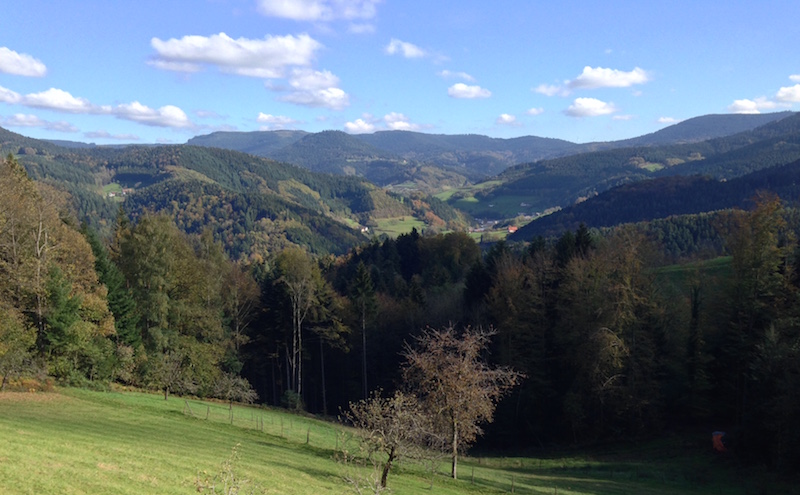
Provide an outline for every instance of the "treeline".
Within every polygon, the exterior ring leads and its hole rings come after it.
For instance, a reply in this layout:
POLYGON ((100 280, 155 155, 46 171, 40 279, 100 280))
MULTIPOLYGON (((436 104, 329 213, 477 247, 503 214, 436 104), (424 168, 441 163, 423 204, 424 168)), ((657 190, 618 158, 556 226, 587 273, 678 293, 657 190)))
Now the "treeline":
MULTIPOLYGON (((429 238, 412 234, 366 246, 329 267, 327 278, 350 307, 341 320, 351 329, 344 335, 349 353, 324 357, 336 372, 335 385, 327 390, 327 407, 370 389, 392 390, 399 382, 400 355, 404 344, 424 328, 448 325, 494 327, 497 332, 489 360, 525 373, 526 379, 512 397, 500 404, 495 423, 489 427, 486 445, 520 448, 568 443, 588 444, 601 439, 631 439, 684 429, 705 434, 716 429, 728 430, 734 452, 742 457, 784 468, 800 451, 800 437, 791 431, 800 411, 800 402, 792 395, 798 384, 797 347, 800 336, 796 326, 798 286, 795 233, 799 225, 793 212, 785 212, 776 198, 762 198, 753 212, 732 211, 714 222, 733 261, 723 270, 704 269, 701 264, 663 270, 664 256, 658 244, 635 227, 618 228, 599 238, 584 227, 564 234, 552 244, 539 239, 522 250, 500 243, 482 255, 460 233, 429 238)), ((307 405, 314 409, 322 395, 318 378, 308 375, 316 387, 307 389, 307 405)))
POLYGON ((32 181, 11 154, 2 163, 0 174, 0 285, 0 373, 3 387, 20 376, 50 377, 63 384, 102 387, 113 381, 170 392, 189 393, 238 400, 253 399, 252 388, 237 375, 243 365, 238 351, 245 340, 244 329, 251 310, 258 301, 258 288, 253 279, 225 257, 220 245, 212 241, 210 235, 187 237, 165 216, 144 216, 134 225, 121 216, 109 250, 91 231, 80 232, 64 195, 46 185, 32 181))

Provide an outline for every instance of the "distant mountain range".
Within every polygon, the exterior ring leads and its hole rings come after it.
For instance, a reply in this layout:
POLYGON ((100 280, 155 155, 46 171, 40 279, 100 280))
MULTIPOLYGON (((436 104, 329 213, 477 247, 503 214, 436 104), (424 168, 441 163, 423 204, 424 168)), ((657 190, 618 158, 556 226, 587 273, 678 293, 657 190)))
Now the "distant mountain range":
POLYGON ((785 112, 762 115, 710 115, 691 119, 641 137, 616 142, 579 144, 530 136, 504 140, 474 135, 450 136, 391 130, 368 135, 351 135, 341 132, 270 131, 249 133, 215 133, 191 139, 187 145, 99 146, 84 143, 39 141, 0 129, 0 153, 14 153, 33 178, 61 186, 71 193, 81 218, 100 228, 112 225, 120 197, 109 199, 108 187, 127 190, 123 205, 134 216, 151 210, 168 213, 188 233, 210 228, 236 258, 291 244, 303 244, 318 253, 340 253, 368 239, 358 229, 376 225, 383 219, 414 218, 423 228, 464 229, 469 221, 459 210, 477 217, 507 219, 522 215, 540 216, 510 238, 523 240, 539 234, 553 234, 582 222, 597 227, 742 205, 756 190, 767 189, 791 198, 800 168, 800 113, 785 112), (439 190, 438 200, 424 195, 439 190))
MULTIPOLYGON (((519 165, 509 168, 488 182, 447 194, 446 199, 454 206, 464 210, 477 217, 507 218, 519 215, 537 215, 556 208, 563 208, 585 200, 614 187, 639 181, 664 176, 706 174, 718 179, 728 179, 748 174, 756 170, 789 163, 800 158, 800 113, 780 113, 781 118, 744 132, 703 141, 605 149, 519 165)), ((719 121, 716 117, 707 120, 719 121)), ((673 130, 668 135, 677 135, 673 130)))
POLYGON ((381 186, 392 186, 403 184, 428 190, 449 187, 464 181, 476 182, 496 175, 514 165, 589 152, 636 146, 651 146, 697 142, 743 132, 789 116, 792 111, 766 114, 744 115, 733 114, 700 116, 678 123, 648 135, 620 141, 578 144, 563 140, 530 136, 507 139, 493 138, 480 135, 448 135, 403 131, 382 131, 371 134, 350 135, 340 131, 325 131, 313 134, 297 131, 218 132, 191 138, 187 144, 236 150, 298 165, 320 172, 361 176, 381 186))

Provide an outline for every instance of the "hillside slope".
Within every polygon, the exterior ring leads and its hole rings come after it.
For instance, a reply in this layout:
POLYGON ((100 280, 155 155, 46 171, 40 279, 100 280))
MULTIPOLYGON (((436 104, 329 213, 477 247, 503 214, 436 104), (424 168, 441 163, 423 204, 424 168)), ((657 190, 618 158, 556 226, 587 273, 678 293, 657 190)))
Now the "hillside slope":
POLYGON ((608 227, 620 224, 655 220, 671 216, 701 213, 732 208, 747 208, 752 206, 754 197, 761 192, 770 192, 790 202, 796 201, 800 196, 800 159, 791 163, 759 170, 750 174, 725 181, 720 181, 708 176, 673 176, 640 181, 611 189, 585 201, 532 221, 508 237, 511 241, 528 240, 538 235, 547 236, 559 235, 565 231, 575 229, 582 223, 590 227, 608 227))
MULTIPOLYGON (((145 211, 168 213, 189 233, 209 228, 234 257, 263 256, 266 252, 291 244, 300 244, 319 254, 343 252, 369 239, 359 231, 360 226, 385 218, 418 216, 421 221, 435 220, 443 225, 448 222, 429 214, 430 206, 423 202, 404 202, 362 178, 328 175, 235 151, 186 145, 78 148, 65 148, 3 130, 0 134, 0 152, 15 154, 33 179, 44 181, 66 190, 72 195, 80 218, 108 236, 121 202, 133 218, 145 211)), ((467 220, 454 213, 450 217, 463 229, 467 220)), ((438 205, 438 211, 451 210, 447 205, 438 205)))

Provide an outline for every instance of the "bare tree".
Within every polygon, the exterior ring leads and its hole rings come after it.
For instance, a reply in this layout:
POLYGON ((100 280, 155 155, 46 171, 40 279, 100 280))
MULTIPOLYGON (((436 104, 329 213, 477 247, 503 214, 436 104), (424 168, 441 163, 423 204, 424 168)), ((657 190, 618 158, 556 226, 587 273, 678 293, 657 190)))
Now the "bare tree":
POLYGON ((381 397, 379 392, 374 392, 370 398, 350 404, 350 410, 344 414, 347 419, 356 429, 368 458, 373 459, 376 454, 382 456, 381 464, 380 487, 386 488, 388 475, 395 462, 403 458, 419 458, 424 456, 426 450, 435 436, 430 416, 425 414, 415 396, 398 391, 391 397, 381 397))
POLYGON ((523 375, 508 367, 491 367, 485 361, 483 355, 496 331, 467 328, 460 335, 452 325, 442 329, 426 329, 418 339, 415 348, 407 344, 404 354, 406 360, 404 375, 407 386, 418 395, 425 411, 432 419, 437 430, 449 437, 449 448, 452 461, 451 475, 456 480, 459 451, 463 451, 483 433, 481 424, 492 422, 496 405, 500 398, 522 379, 523 375))

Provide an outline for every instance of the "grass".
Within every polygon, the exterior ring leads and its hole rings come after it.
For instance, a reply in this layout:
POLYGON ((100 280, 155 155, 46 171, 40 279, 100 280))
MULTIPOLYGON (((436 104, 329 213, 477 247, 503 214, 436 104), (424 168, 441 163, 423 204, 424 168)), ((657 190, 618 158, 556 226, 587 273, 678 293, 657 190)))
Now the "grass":
MULTIPOLYGON (((309 417, 293 415, 279 409, 233 406, 233 424, 227 404, 171 397, 167 402, 159 395, 131 392, 95 392, 65 388, 55 393, 0 392, 0 485, 7 494, 57 493, 62 494, 184 494, 198 493, 197 479, 211 479, 217 474, 232 474, 245 484, 240 493, 302 494, 351 493, 350 487, 342 479, 347 469, 334 459, 345 431, 340 426, 309 417), (223 465, 236 447, 238 458, 227 471, 223 465)), ((434 476, 420 465, 402 464, 388 478, 393 494, 435 493, 440 494, 511 493, 532 494, 590 495, 621 494, 666 495, 670 494, 759 493, 763 486, 776 489, 768 493, 791 493, 789 485, 777 487, 770 478, 748 475, 702 448, 687 447, 673 442, 652 442, 641 448, 542 458, 528 457, 508 458, 486 457, 465 458, 461 463, 458 482, 446 477, 446 461, 434 476)))
POLYGON ((385 234, 390 237, 395 238, 401 234, 410 233, 413 228, 417 228, 420 233, 426 227, 425 223, 409 215, 409 216, 378 219, 376 220, 377 224, 372 230, 375 235, 385 234))

